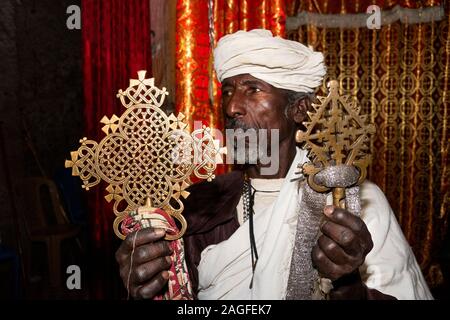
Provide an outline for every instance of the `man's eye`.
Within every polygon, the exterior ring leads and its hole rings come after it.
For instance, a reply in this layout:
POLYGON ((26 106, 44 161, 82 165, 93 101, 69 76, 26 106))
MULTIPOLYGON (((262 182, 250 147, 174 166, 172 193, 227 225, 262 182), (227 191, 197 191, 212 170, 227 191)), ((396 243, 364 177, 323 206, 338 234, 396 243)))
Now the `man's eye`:
POLYGON ((252 93, 256 93, 261 91, 262 90, 256 87, 251 87, 250 89, 252 93))
POLYGON ((226 90, 222 92, 222 93, 223 96, 227 96, 228 97, 232 95, 232 92, 228 90, 226 90))

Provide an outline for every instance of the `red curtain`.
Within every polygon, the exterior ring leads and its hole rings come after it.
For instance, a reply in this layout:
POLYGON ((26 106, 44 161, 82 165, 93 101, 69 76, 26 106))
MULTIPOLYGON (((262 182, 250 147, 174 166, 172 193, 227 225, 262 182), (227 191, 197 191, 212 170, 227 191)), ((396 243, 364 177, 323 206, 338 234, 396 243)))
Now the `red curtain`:
MULTIPOLYGON (((137 78, 137 70, 147 70, 147 76, 151 76, 150 17, 149 1, 135 0, 82 0, 82 30, 84 63, 83 67, 84 79, 84 111, 85 133, 86 137, 99 141, 104 137, 99 121, 105 115, 110 117, 114 114, 119 116, 124 110, 116 96, 117 91, 128 87, 130 78, 137 78)), ((104 199, 105 191, 102 184, 88 191, 89 216, 91 255, 89 274, 93 276, 94 285, 92 294, 94 298, 102 298, 114 295, 111 285, 118 282, 119 273, 115 269, 114 254, 118 243, 113 231, 114 214, 112 208, 104 199)))

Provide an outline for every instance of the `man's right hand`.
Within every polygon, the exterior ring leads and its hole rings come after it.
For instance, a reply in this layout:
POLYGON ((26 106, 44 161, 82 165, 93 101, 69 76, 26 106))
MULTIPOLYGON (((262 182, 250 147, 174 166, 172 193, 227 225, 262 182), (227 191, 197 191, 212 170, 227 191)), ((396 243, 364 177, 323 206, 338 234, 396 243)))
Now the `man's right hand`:
POLYGON ((120 268, 120 275, 126 288, 129 280, 129 294, 136 299, 150 299, 157 295, 166 284, 168 280, 169 276, 168 270, 172 264, 171 256, 173 252, 168 241, 164 240, 165 230, 161 229, 146 228, 139 231, 135 239, 135 232, 128 235, 117 251, 115 256, 120 268), (131 256, 133 249, 133 242, 135 242, 135 246, 132 266, 130 266, 131 256))

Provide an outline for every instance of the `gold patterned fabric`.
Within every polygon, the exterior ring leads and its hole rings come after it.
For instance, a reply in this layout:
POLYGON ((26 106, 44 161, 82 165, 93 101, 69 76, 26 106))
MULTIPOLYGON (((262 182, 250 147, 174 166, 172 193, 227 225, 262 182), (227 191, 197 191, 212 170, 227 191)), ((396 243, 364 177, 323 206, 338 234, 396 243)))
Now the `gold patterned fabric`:
MULTIPOLYGON (((328 75, 324 80, 324 85, 331 79, 337 79, 344 94, 350 94, 359 100, 365 113, 370 114, 371 123, 375 124, 377 133, 371 144, 371 152, 374 158, 367 177, 380 186, 385 193, 418 260, 430 286, 435 286, 442 282, 442 275, 436 257, 448 227, 449 181, 449 166, 448 155, 449 141, 447 132, 448 120, 450 57, 449 9, 446 7, 446 18, 440 21, 409 25, 399 22, 381 26, 381 29, 355 28, 342 29, 334 28, 323 28, 305 25, 288 32, 288 38, 310 45, 316 50, 324 52, 328 75)), ((314 11, 314 1, 306 1, 303 5, 314 11)), ((321 10, 327 10, 322 1, 321 10)))

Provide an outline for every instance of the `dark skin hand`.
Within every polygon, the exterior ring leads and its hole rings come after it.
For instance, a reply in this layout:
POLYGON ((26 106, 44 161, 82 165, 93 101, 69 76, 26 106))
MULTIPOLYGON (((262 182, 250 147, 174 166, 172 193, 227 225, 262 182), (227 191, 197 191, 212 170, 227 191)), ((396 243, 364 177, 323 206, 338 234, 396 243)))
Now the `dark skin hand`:
MULTIPOLYGON (((231 128, 237 128, 241 125, 248 128, 263 129, 279 129, 279 147, 280 155, 278 165, 279 169, 278 173, 272 176, 261 176, 259 164, 248 166, 246 170, 249 177, 254 178, 280 178, 285 177, 295 156, 296 150, 295 132, 299 125, 306 120, 306 111, 309 103, 304 99, 286 110, 288 100, 285 90, 276 88, 267 83, 248 74, 244 74, 225 79, 222 84, 222 107, 228 122, 234 124, 231 128)), ((361 298, 364 292, 359 275, 353 276, 373 246, 370 234, 364 222, 359 218, 344 210, 327 207, 325 211, 326 222, 321 226, 322 234, 312 252, 313 262, 321 275, 334 281, 336 289, 331 292, 331 298, 349 297, 342 289, 346 289, 361 298), (348 277, 362 290, 349 289, 349 286, 340 286, 339 281, 348 277)), ((149 299, 160 293, 167 283, 171 252, 168 241, 163 240, 165 233, 148 228, 139 232, 136 238, 136 244, 130 281, 130 294, 133 298, 142 299, 149 299)), ((121 277, 126 288, 130 267, 130 258, 133 247, 134 233, 129 234, 116 253, 116 259, 119 264, 121 277)))
MULTIPOLYGON (((169 277, 168 270, 171 265, 171 258, 172 250, 169 245, 169 242, 164 240, 165 231, 161 229, 145 228, 138 232, 135 242, 135 250, 133 256, 133 264, 130 279, 129 292, 132 297, 136 299, 150 299, 157 295, 165 286, 169 277)), ((127 287, 131 259, 130 258, 133 248, 133 244, 135 236, 135 231, 127 236, 117 251, 115 256, 120 268, 120 275, 123 281, 125 287, 127 287)))
POLYGON ((358 217, 343 209, 330 206, 326 206, 324 212, 326 219, 321 228, 322 233, 312 251, 312 260, 314 265, 322 276, 334 281, 335 294, 338 298, 340 294, 340 286, 344 287, 348 285, 353 285, 355 281, 362 284, 359 275, 354 276, 357 271, 358 267, 362 265, 366 256, 373 248, 373 244, 371 236, 364 222, 358 217), (347 277, 349 281, 335 281, 347 277))

